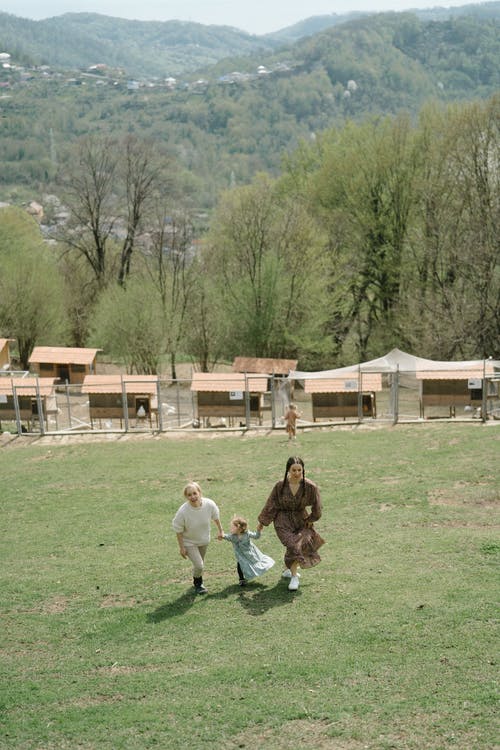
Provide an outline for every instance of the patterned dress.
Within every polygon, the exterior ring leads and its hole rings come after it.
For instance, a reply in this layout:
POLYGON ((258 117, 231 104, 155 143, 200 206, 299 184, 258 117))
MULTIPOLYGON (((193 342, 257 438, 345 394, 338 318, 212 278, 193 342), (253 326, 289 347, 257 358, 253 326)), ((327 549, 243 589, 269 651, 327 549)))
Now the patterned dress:
POLYGON ((302 568, 309 568, 319 563, 321 559, 317 551, 324 543, 324 539, 314 530, 313 523, 321 517, 322 508, 319 490, 315 483, 306 479, 301 482, 295 496, 292 492, 288 482, 280 481, 275 485, 267 501, 258 518, 259 523, 266 526, 272 522, 278 537, 286 549, 284 559, 287 569, 296 560, 302 568), (309 506, 312 508, 310 513, 305 509, 309 506))
POLYGON ((224 539, 232 543, 235 555, 245 579, 249 580, 262 575, 274 565, 275 561, 270 557, 261 552, 253 542, 252 539, 260 539, 261 533, 257 531, 255 532, 247 531, 241 534, 224 534, 224 539))

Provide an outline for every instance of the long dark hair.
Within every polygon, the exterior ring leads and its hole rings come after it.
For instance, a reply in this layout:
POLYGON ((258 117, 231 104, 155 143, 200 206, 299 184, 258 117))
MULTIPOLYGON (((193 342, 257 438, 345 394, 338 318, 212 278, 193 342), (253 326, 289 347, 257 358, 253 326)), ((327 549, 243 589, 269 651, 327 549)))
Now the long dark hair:
POLYGON ((287 459, 283 485, 285 485, 288 477, 288 473, 292 465, 297 464, 301 465, 303 470, 302 475, 302 483, 304 483, 305 477, 305 468, 303 460, 297 456, 292 456, 287 459))

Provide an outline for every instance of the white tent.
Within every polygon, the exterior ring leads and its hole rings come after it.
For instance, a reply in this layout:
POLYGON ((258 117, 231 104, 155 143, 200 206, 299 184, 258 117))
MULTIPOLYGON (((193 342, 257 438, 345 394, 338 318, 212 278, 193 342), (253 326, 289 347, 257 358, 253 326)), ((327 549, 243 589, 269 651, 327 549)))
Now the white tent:
POLYGON ((395 348, 384 356, 362 363, 336 369, 312 372, 298 371, 290 371, 289 379, 296 380, 304 380, 324 378, 341 378, 361 372, 373 372, 386 373, 397 372, 415 374, 420 371, 432 372, 451 371, 466 373, 473 371, 491 375, 496 372, 500 373, 500 361, 491 359, 483 360, 457 361, 436 361, 417 357, 395 348))

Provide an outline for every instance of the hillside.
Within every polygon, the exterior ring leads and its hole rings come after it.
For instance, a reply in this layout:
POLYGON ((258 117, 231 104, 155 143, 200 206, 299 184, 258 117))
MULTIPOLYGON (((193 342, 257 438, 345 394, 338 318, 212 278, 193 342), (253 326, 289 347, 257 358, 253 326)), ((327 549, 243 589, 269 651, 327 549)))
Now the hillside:
POLYGON ((487 98, 500 90, 500 22, 491 17, 460 16, 443 21, 423 21, 411 13, 392 13, 358 18, 273 51, 225 59, 169 86, 153 78, 131 84, 113 68, 69 76, 47 70, 18 70, 19 60, 0 74, 4 93, 0 105, 3 128, 0 143, 0 185, 4 194, 14 185, 46 190, 65 158, 65 149, 75 137, 92 132, 115 134, 132 133, 157 140, 176 158, 179 173, 197 205, 212 206, 221 188, 249 181, 258 170, 278 172, 284 154, 294 149, 301 139, 310 139, 323 130, 343 124, 349 118, 358 120, 405 110, 416 116, 423 103, 431 98, 443 102, 487 98))
POLYGON ((70 13, 39 21, 33 21, 0 12, 0 48, 16 59, 30 65, 46 64, 59 69, 84 69, 99 63, 124 70, 128 76, 177 76, 213 64, 222 58, 238 54, 256 54, 275 49, 280 42, 271 38, 254 36, 230 27, 205 25, 183 21, 151 22, 133 21, 89 13, 70 13))
MULTIPOLYGON (((228 26, 205 25, 181 21, 153 22, 133 21, 91 13, 69 13, 38 21, 34 21, 0 12, 0 52, 9 52, 12 57, 26 65, 47 65, 63 70, 77 70, 100 64, 121 69, 127 77, 150 77, 181 76, 212 65, 223 59, 245 55, 256 57, 322 32, 359 19, 365 18, 370 14, 355 12, 314 16, 273 33, 261 36, 253 35, 228 26)), ((490 19, 500 20, 500 4, 499 0, 475 5, 466 5, 456 8, 437 7, 412 12, 419 20, 445 22, 453 18, 469 17, 483 20, 490 19)))

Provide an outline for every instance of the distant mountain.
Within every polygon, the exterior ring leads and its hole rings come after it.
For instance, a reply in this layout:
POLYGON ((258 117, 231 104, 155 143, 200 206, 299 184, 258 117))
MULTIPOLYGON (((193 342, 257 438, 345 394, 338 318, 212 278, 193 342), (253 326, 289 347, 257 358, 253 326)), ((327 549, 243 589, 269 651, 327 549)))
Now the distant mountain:
MULTIPOLYGON (((371 14, 355 12, 311 17, 271 34, 255 36, 229 26, 210 26, 182 21, 152 22, 120 19, 92 13, 70 13, 47 19, 35 21, 0 12, 0 52, 8 52, 17 61, 27 65, 45 64, 63 70, 83 70, 100 63, 120 69, 129 77, 149 78, 173 76, 178 77, 206 68, 224 59, 246 56, 258 57, 333 27, 341 26, 371 14)), ((500 19, 500 1, 465 6, 458 8, 434 8, 413 13, 421 20, 443 21, 455 17, 470 16, 479 19, 500 19)))
MULTIPOLYGON (((159 79, 130 80, 112 70, 113 58, 97 72, 58 73, 51 69, 22 69, 14 56, 12 67, 0 70, 0 122, 0 187, 44 185, 57 178, 57 170, 67 157, 65 151, 75 138, 90 133, 121 136, 127 133, 151 139, 172 154, 186 189, 198 206, 209 207, 215 204, 220 188, 246 183, 260 170, 278 174, 284 156, 295 149, 301 140, 310 141, 329 128, 342 127, 346 121, 391 115, 403 111, 416 118, 425 102, 451 103, 500 95, 500 20, 490 15, 454 15, 441 21, 422 20, 412 13, 390 13, 359 17, 286 45, 253 51, 247 57, 227 57, 174 83, 159 79)), ((137 62, 144 49, 144 68, 158 70, 152 44, 137 43, 128 42, 129 59, 137 62)), ((182 24, 186 36, 196 31, 219 34, 221 30, 182 24)), ((233 42, 240 32, 223 28, 233 42)), ((104 26, 109 35, 114 27, 105 19, 104 26)), ((117 36, 122 38, 122 26, 116 26, 117 36)), ((104 61, 102 55, 90 59, 104 61)))
POLYGON ((183 21, 147 22, 121 19, 90 13, 71 13, 39 21, 28 20, 0 12, 0 51, 7 52, 18 61, 34 65, 46 64, 56 68, 77 70, 100 64, 122 69, 130 76, 147 77, 178 76, 211 65, 228 56, 257 54, 274 50, 280 45, 279 40, 255 36, 231 27, 205 25, 183 21))

